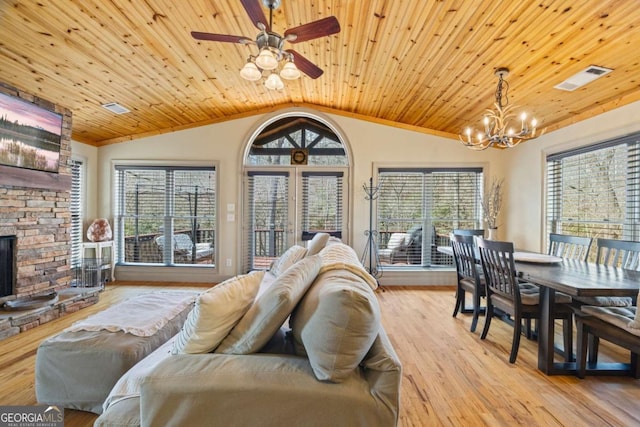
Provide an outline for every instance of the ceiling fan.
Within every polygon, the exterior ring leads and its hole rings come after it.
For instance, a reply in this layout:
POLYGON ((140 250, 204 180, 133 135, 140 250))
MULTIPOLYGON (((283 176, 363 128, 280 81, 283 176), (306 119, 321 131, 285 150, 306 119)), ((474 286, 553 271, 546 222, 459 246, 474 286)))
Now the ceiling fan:
POLYGON ((293 44, 331 35, 340 32, 340 25, 335 16, 331 16, 292 28, 285 31, 283 36, 272 31, 272 23, 273 11, 280 6, 282 0, 240 0, 243 6, 253 23, 260 31, 254 40, 243 36, 192 31, 191 36, 198 40, 237 43, 257 46, 258 54, 250 56, 240 73, 243 78, 254 81, 263 78, 263 71, 272 71, 265 82, 265 86, 271 89, 280 89, 284 86, 280 77, 287 79, 294 79, 299 77, 301 71, 313 79, 319 78, 324 71, 293 49, 284 49, 284 43, 288 42, 293 44), (279 74, 273 72, 282 60, 287 61, 279 74), (267 20, 260 3, 269 9, 269 20, 267 20))

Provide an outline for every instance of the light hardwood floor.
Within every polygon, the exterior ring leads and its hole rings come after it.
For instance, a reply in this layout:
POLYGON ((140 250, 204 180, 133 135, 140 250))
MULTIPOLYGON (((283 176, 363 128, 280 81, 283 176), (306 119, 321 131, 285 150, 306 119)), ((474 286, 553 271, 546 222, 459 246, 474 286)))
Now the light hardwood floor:
MULTIPOLYGON (((485 425, 498 426, 527 425, 550 426, 621 426, 640 425, 640 380, 622 377, 589 377, 583 381, 571 376, 545 376, 536 369, 536 343, 522 338, 517 364, 510 365, 508 359, 512 329, 503 322, 494 321, 486 341, 479 340, 483 319, 476 333, 469 333, 470 315, 451 316, 454 303, 453 288, 385 287, 378 292, 385 327, 403 364, 400 426, 466 426, 485 425)), ((99 304, 0 342, 0 405, 36 405, 34 387, 34 365, 37 346, 42 340, 82 318, 141 292, 149 292, 160 288, 120 282, 107 288, 101 295, 99 304)), ((65 410, 65 423, 67 427, 91 425, 97 416, 79 411, 65 410)), ((605 360, 624 357, 625 352, 604 342, 601 346, 601 355, 605 360)), ((175 284, 169 288, 185 287, 175 284)))

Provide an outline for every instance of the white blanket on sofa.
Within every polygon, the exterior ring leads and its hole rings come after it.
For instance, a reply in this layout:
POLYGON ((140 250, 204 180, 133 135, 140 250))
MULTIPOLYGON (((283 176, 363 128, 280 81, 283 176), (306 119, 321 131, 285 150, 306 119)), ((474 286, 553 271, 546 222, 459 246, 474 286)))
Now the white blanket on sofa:
POLYGON ((199 292, 191 291, 162 291, 142 294, 120 303, 87 318, 74 323, 71 327, 67 328, 66 331, 98 331, 105 330, 111 332, 116 332, 120 331, 134 335, 144 337, 152 336, 195 300, 199 292))

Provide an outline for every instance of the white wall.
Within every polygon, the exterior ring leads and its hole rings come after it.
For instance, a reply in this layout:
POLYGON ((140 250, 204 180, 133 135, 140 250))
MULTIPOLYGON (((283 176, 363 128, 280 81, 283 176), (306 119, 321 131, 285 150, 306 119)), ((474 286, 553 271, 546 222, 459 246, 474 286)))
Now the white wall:
MULTIPOLYGON (((232 203, 237 206, 236 217, 241 220, 242 160, 246 146, 253 133, 266 121, 285 112, 297 110, 287 109, 275 113, 251 117, 107 146, 99 148, 99 163, 98 174, 99 188, 96 204, 100 215, 113 218, 112 170, 114 161, 133 160, 166 160, 177 161, 218 162, 219 191, 218 270, 219 275, 214 276, 200 268, 188 276, 188 280, 217 280, 240 272, 242 232, 240 222, 228 223, 226 219, 226 205, 232 203), (220 260, 232 259, 233 268, 226 267, 220 260)), ((345 139, 350 148, 353 166, 350 177, 349 189, 351 196, 350 212, 351 228, 347 239, 360 255, 366 242, 364 232, 368 227, 369 218, 368 203, 364 198, 362 186, 372 176, 375 166, 434 166, 461 165, 485 167, 490 174, 500 176, 504 174, 502 156, 497 156, 495 150, 477 152, 466 149, 456 141, 340 116, 321 113, 306 109, 301 111, 313 114, 330 123, 345 139)), ((174 280, 172 272, 179 270, 183 280, 185 269, 156 269, 160 273, 156 279, 174 280)), ((130 277, 117 274, 121 279, 130 277)), ((144 276, 151 280, 157 280, 151 276, 144 276)))
POLYGON ((83 210, 85 213, 84 230, 96 218, 98 218, 97 196, 98 192, 98 172, 102 166, 98 162, 98 148, 93 146, 77 142, 72 140, 71 143, 72 158, 83 161, 85 168, 85 191, 86 197, 84 203, 83 210))
MULTIPOLYGON (((471 151, 456 141, 336 115, 326 114, 307 109, 298 111, 311 113, 328 122, 345 138, 352 156, 352 167, 349 186, 351 197, 350 208, 351 228, 347 239, 360 255, 366 242, 364 231, 368 227, 369 213, 362 186, 379 166, 443 166, 456 165, 484 167, 487 175, 505 178, 504 206, 497 238, 514 241, 518 248, 542 251, 544 208, 544 176, 546 154, 589 144, 640 130, 640 123, 637 112, 640 106, 638 102, 548 134, 509 150, 471 151)), ((265 122, 284 112, 296 110, 288 109, 277 112, 102 147, 98 149, 98 165, 96 174, 99 185, 94 202, 98 216, 113 217, 112 169, 114 161, 131 160, 149 160, 194 161, 206 164, 218 164, 219 200, 218 260, 231 259, 233 266, 229 268, 219 261, 218 274, 214 276, 207 270, 199 269, 185 275, 185 268, 155 268, 154 275, 144 275, 149 280, 219 280, 240 272, 242 232, 240 222, 226 222, 226 205, 236 204, 236 217, 241 220, 242 160, 249 139, 265 122)), ((402 283, 435 283, 424 277, 409 279, 404 276, 402 283)), ((381 283, 391 280, 392 275, 385 275, 381 283)), ((117 278, 126 279, 139 276, 120 276, 116 273, 117 278)), ((73 147, 85 146, 75 143, 73 147)))
POLYGON ((544 188, 546 161, 546 155, 582 146, 588 145, 640 131, 640 102, 636 102, 542 136, 505 152, 505 161, 508 166, 505 170, 505 175, 508 186, 506 190, 504 219, 505 237, 514 242, 517 247, 530 250, 545 251, 544 242, 545 227, 544 222, 545 197, 544 188))

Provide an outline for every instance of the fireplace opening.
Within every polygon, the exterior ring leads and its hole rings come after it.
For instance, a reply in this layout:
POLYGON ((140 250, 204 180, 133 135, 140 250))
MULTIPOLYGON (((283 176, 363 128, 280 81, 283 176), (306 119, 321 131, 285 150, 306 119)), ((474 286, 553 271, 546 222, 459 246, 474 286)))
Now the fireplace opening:
POLYGON ((16 248, 16 235, 10 236, 0 236, 0 298, 13 295, 15 286, 16 274, 16 262, 15 258, 16 248))

